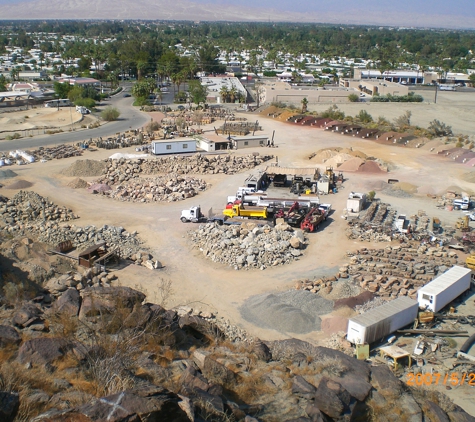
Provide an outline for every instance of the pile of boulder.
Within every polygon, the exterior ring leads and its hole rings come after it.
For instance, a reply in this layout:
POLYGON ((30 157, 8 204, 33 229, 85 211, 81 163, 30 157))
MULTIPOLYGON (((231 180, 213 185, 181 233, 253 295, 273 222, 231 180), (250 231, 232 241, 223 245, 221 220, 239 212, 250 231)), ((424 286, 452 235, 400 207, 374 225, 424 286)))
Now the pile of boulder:
POLYGON ((365 212, 362 212, 358 218, 349 220, 349 226, 346 232, 348 238, 356 240, 365 241, 390 242, 394 238, 398 238, 399 234, 394 232, 394 220, 396 216, 396 212, 389 204, 381 203, 378 201, 374 201, 365 212))
POLYGON ((255 167, 275 157, 271 155, 257 155, 237 156, 228 154, 208 156, 197 153, 192 156, 174 156, 149 159, 136 159, 138 160, 124 159, 114 160, 110 159, 106 160, 107 168, 103 177, 96 182, 99 183, 105 183, 111 185, 130 180, 140 175, 173 174, 216 174, 220 173, 229 174, 235 174, 255 167))
POLYGON ((234 267, 234 269, 266 269, 267 267, 288 264, 299 259, 303 252, 306 242, 304 231, 294 229, 284 222, 272 227, 266 225, 261 227, 252 222, 247 222, 240 225, 222 226, 211 224, 200 225, 198 229, 188 233, 195 247, 199 249, 207 259, 234 267))
POLYGON ((27 224, 34 223, 38 223, 43 226, 45 222, 52 222, 56 223, 65 222, 78 218, 71 210, 57 205, 47 199, 36 193, 31 191, 19 191, 12 199, 2 198, 0 205, 0 216, 3 223, 3 229, 9 231, 14 231, 27 224))
POLYGON ((158 202, 163 201, 170 202, 187 199, 195 196, 201 191, 203 191, 209 186, 204 180, 196 178, 172 175, 167 177, 149 178, 139 178, 133 179, 115 186, 113 190, 104 192, 112 198, 120 201, 135 202, 158 202))

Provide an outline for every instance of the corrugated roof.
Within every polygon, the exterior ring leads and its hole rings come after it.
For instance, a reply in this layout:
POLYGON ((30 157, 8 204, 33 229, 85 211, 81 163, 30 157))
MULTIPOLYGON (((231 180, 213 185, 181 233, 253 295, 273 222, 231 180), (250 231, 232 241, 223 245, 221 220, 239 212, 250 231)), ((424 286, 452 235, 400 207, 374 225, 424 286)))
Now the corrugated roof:
POLYGON ((350 321, 354 322, 362 326, 367 327, 384 320, 402 311, 407 310, 415 306, 418 306, 418 302, 408 297, 403 296, 371 310, 363 314, 350 319, 350 321))
POLYGON ((314 168, 293 168, 289 167, 271 166, 267 166, 265 170, 266 174, 277 174, 294 175, 292 176, 299 175, 314 175, 318 169, 314 168))
POLYGON ((458 266, 454 266, 449 270, 442 274, 426 285, 420 288, 418 292, 422 292, 426 294, 436 295, 450 286, 464 276, 470 273, 471 271, 470 269, 458 266))

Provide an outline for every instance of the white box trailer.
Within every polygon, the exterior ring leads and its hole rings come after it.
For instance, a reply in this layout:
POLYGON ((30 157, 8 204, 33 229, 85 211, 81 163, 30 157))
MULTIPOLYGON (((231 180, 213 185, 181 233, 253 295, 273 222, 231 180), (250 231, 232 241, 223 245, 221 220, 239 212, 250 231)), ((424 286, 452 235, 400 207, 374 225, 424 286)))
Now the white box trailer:
POLYGON ((170 154, 181 153, 191 153, 196 152, 196 139, 168 139, 164 140, 152 141, 151 145, 152 147, 152 153, 156 155, 170 154))
POLYGON ((470 288, 472 270, 459 266, 455 266, 437 277, 432 281, 418 290, 418 300, 420 308, 426 308, 433 312, 438 312, 447 305, 463 293, 470 288))
POLYGON ((347 337, 348 341, 354 344, 370 344, 412 323, 417 316, 419 306, 418 302, 408 297, 403 296, 396 299, 353 318, 349 319, 347 337))

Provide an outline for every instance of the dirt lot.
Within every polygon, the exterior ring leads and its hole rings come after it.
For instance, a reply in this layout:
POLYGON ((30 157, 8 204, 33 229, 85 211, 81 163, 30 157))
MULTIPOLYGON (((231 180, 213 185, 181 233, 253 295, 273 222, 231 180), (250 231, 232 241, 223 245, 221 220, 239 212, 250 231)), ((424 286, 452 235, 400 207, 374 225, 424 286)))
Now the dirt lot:
POLYGON ((66 130, 72 127, 77 128, 84 124, 89 124, 94 119, 89 116, 83 116, 73 108, 54 108, 38 107, 32 109, 13 112, 5 112, 0 114, 0 139, 5 139, 6 136, 19 131, 21 135, 28 136, 43 135, 45 130, 60 129, 66 130))
MULTIPOLYGON (((198 250, 192 249, 186 234, 187 230, 196 229, 197 225, 181 223, 179 217, 181 210, 199 204, 206 210, 211 207, 216 211, 223 208, 226 196, 234 193, 247 174, 203 176, 213 186, 195 198, 176 203, 156 204, 127 203, 117 202, 101 196, 88 194, 86 190, 72 189, 66 186, 74 178, 62 176, 59 172, 77 159, 73 158, 11 168, 18 173, 18 178, 34 182, 33 190, 57 203, 68 207, 81 217, 76 224, 113 225, 123 226, 130 231, 137 230, 166 268, 153 272, 140 266, 130 266, 120 271, 121 283, 145 291, 151 301, 160 299, 160 292, 156 289, 160 279, 172 279, 174 293, 171 305, 187 304, 192 307, 217 313, 253 335, 269 340, 295 336, 318 344, 329 334, 315 331, 305 335, 285 334, 255 326, 242 318, 239 308, 250 296, 293 288, 294 280, 336 272, 339 266, 347 261, 345 252, 372 245, 348 240, 345 234, 346 223, 341 217, 349 191, 367 192, 390 177, 439 192, 453 185, 470 192, 475 191, 475 185, 461 179, 464 174, 474 170, 436 155, 436 150, 408 148, 329 133, 315 128, 296 126, 257 116, 265 134, 271 135, 275 129, 275 149, 257 148, 256 152, 276 154, 282 166, 309 166, 309 155, 319 149, 338 146, 356 149, 390 163, 393 169, 390 173, 370 174, 347 173, 343 189, 336 194, 323 198, 322 202, 331 202, 335 212, 317 233, 310 234, 311 241, 303 257, 292 265, 270 268, 263 271, 237 271, 206 260, 198 250)), ((475 135, 472 122, 467 118, 475 112, 475 96, 463 96, 463 113, 457 101, 444 92, 437 105, 422 104, 413 111, 413 122, 427 127, 425 123, 436 118, 454 126, 456 131, 475 135)), ((460 213, 437 209, 434 201, 424 194, 406 198, 389 197, 376 190, 378 197, 394 206, 397 210, 410 215, 423 208, 431 216, 438 216, 443 223, 453 224, 460 213)), ((409 106, 392 104, 376 105, 364 105, 374 117, 385 115, 390 119, 403 113, 409 106)), ((115 152, 102 151, 86 152, 84 158, 103 159, 115 152)), ((474 415, 475 409, 470 409, 464 394, 458 394, 462 406, 474 415)), ((357 114, 359 105, 340 107, 350 114, 357 114)), ((251 149, 238 151, 231 154, 249 154, 251 149)), ((3 195, 12 196, 16 191, 2 191, 3 195)), ((253 119, 257 117, 247 114, 246 118, 253 119)), ((119 152, 136 152, 132 149, 119 152)), ((374 247, 385 247, 380 243, 374 247)))

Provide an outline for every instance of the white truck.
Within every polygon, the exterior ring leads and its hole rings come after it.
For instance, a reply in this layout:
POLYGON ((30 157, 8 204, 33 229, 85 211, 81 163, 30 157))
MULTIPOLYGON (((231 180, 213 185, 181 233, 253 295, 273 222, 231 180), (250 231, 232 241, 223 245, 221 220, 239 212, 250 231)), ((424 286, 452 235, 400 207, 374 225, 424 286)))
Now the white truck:
POLYGON ((468 210, 470 206, 470 201, 469 197, 466 196, 455 200, 454 198, 453 205, 455 209, 468 210))
POLYGON ((433 312, 438 312, 455 299, 470 288, 472 271, 470 269, 458 266, 455 266, 437 277, 432 281, 418 290, 417 298, 421 308, 426 308, 433 312))
POLYGON ((205 216, 202 214, 200 206, 193 206, 186 210, 182 210, 180 219, 183 223, 190 222, 195 222, 193 223, 201 222, 205 222, 206 220, 205 216))
POLYGON ((330 204, 319 204, 318 207, 319 210, 323 212, 324 218, 326 220, 330 213, 332 209, 332 205, 330 204))

